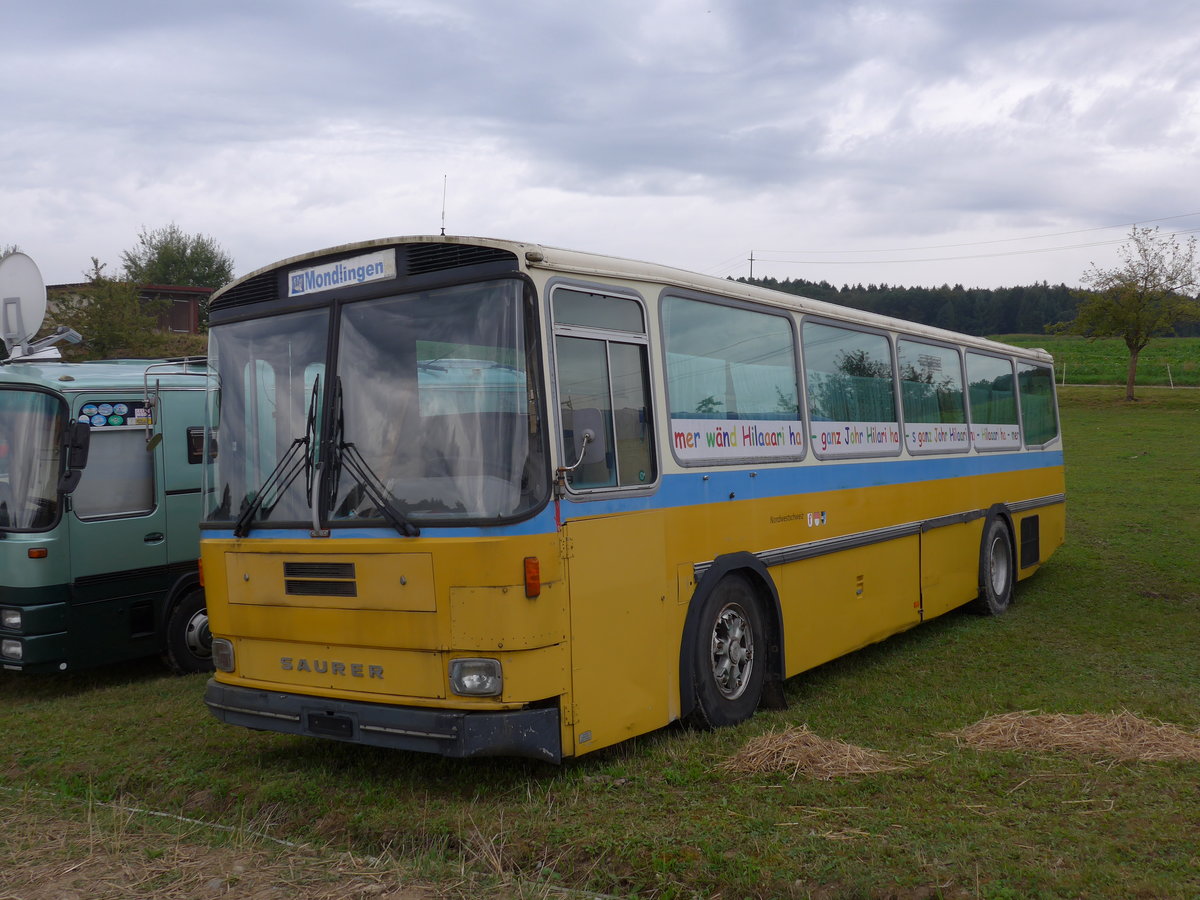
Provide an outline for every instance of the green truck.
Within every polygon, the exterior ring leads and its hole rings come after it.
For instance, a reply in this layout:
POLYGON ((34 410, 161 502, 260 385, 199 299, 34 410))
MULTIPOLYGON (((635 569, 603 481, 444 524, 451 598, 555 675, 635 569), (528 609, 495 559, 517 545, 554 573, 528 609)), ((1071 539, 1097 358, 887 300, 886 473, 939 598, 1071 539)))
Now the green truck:
POLYGON ((206 367, 201 361, 120 360, 71 364, 53 360, 18 359, 0 363, 0 664, 4 669, 31 672, 63 671, 160 653, 175 671, 190 672, 211 669, 210 639, 197 559, 206 367))

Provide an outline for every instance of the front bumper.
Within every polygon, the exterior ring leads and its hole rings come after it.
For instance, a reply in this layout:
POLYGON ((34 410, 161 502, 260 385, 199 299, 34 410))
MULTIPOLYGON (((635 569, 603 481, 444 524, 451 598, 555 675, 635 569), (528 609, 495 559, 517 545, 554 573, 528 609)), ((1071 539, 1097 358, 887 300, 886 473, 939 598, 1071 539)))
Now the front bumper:
POLYGON ((333 739, 353 743, 430 753, 457 758, 490 756, 525 757, 558 764, 562 759, 559 710, 555 707, 483 712, 432 709, 321 698, 226 685, 212 679, 208 683, 204 697, 211 713, 222 722, 254 729, 333 739))

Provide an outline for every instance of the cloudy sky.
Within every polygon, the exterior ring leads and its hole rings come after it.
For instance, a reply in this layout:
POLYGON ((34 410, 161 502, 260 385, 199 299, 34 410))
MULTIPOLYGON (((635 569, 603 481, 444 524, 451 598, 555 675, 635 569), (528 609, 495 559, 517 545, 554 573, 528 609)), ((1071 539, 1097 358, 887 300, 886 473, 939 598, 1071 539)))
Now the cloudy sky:
POLYGON ((834 0, 211 0, 200 2, 43 0, 6 5, 0 19, 0 245, 16 244, 37 262, 47 283, 81 281, 93 255, 115 271, 142 229, 171 224, 213 237, 234 259, 238 275, 291 255, 360 239, 440 231, 444 212, 447 233, 507 237, 660 262, 723 277, 765 275, 854 283, 998 286, 1044 281, 1076 284, 1090 262, 1111 266, 1133 222, 1187 234, 1200 228, 1200 2, 1186 0, 924 0, 877 2, 834 0))

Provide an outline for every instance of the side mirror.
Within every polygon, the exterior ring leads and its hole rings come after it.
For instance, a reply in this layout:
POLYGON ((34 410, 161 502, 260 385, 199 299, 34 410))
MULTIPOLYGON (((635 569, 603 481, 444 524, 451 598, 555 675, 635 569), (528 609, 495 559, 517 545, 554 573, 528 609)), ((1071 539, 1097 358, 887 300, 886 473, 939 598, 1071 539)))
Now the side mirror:
POLYGON ((595 408, 582 408, 574 410, 573 421, 573 447, 578 459, 575 467, 605 462, 608 450, 605 438, 604 416, 600 410, 595 408))
POLYGON ((70 493, 75 490, 82 475, 82 470, 86 467, 89 453, 91 429, 89 424, 81 422, 73 422, 68 425, 64 436, 65 458, 65 470, 59 481, 58 489, 60 493, 70 493))

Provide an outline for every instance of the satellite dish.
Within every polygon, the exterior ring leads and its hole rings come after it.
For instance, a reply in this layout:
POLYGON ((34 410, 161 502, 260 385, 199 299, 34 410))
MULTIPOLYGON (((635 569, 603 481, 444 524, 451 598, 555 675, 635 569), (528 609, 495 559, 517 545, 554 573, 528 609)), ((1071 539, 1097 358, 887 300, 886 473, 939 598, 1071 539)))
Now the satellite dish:
POLYGON ((45 317, 47 302, 47 292, 40 272, 33 260, 23 252, 14 252, 0 260, 0 333, 10 354, 16 346, 26 347, 41 327, 45 317))

